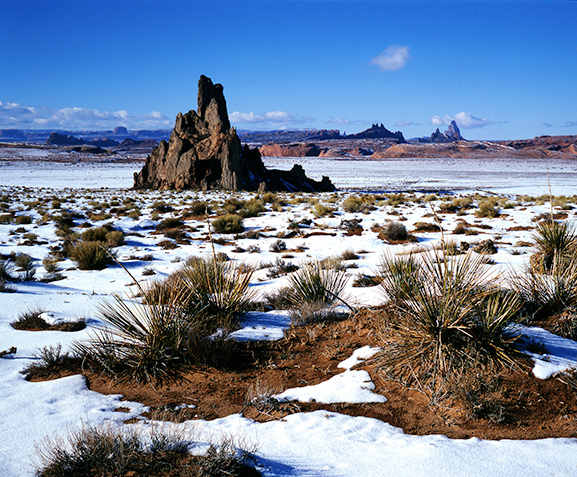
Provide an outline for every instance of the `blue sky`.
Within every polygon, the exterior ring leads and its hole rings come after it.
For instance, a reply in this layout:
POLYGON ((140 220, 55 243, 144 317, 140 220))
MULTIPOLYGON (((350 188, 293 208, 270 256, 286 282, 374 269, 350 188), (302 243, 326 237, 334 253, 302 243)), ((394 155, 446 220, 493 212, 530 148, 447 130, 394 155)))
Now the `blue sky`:
POLYGON ((326 128, 356 133, 376 121, 409 137, 429 135, 435 128, 446 129, 446 124, 456 118, 464 137, 471 139, 526 138, 544 134, 558 135, 577 134, 577 1, 437 1, 266 0, 260 1, 176 0, 0 0, 0 128, 45 129, 111 129, 119 124, 132 129, 172 128, 177 112, 196 109, 196 84, 201 73, 224 85, 231 122, 239 129, 326 128))

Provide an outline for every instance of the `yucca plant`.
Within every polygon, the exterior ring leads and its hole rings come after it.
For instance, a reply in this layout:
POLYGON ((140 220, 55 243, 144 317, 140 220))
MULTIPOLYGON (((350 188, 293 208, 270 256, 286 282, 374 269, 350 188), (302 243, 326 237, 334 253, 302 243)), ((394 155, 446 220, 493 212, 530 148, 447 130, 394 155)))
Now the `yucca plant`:
POLYGON ((182 304, 190 316, 194 316, 196 320, 211 321, 219 326, 230 325, 237 314, 247 311, 255 294, 249 287, 255 268, 231 261, 223 261, 213 257, 209 258, 194 258, 189 260, 187 264, 177 271, 172 279, 176 282, 177 288, 182 290, 182 304))
POLYGON ((387 374, 406 383, 419 383, 424 390, 437 393, 441 385, 451 379, 458 379, 459 374, 469 369, 487 366, 515 366, 517 353, 511 345, 517 336, 507 328, 519 310, 520 302, 514 294, 505 292, 498 287, 497 278, 489 278, 480 256, 470 253, 459 256, 451 256, 444 248, 420 255, 419 260, 411 255, 403 259, 385 258, 381 265, 384 289, 388 296, 394 297, 392 314, 384 319, 381 335, 385 350, 379 358, 380 368, 387 374))
POLYGON ((412 254, 400 256, 391 254, 384 254, 381 258, 377 273, 377 277, 387 296, 390 300, 394 302, 409 298, 416 293, 418 286, 420 286, 420 281, 418 275, 420 268, 416 257, 412 254))
POLYGON ((541 267, 535 264, 528 264, 523 272, 514 276, 511 281, 513 287, 522 297, 529 309, 536 317, 562 312, 569 308, 577 306, 577 255, 565 256, 554 253, 548 272, 544 273, 541 267))
POLYGON ((177 379, 186 363, 186 342, 187 334, 191 327, 190 321, 179 304, 181 295, 176 291, 166 303, 156 303, 145 300, 144 304, 133 301, 126 301, 118 296, 114 296, 114 301, 102 303, 99 307, 99 317, 104 323, 87 342, 75 342, 75 351, 80 355, 85 357, 85 361, 96 370, 124 380, 134 380, 138 382, 163 382, 177 379))
POLYGON ((317 260, 309 262, 303 265, 300 270, 290 277, 289 281, 289 285, 286 291, 288 300, 295 306, 303 304, 320 304, 326 306, 331 306, 338 302, 345 303, 343 299, 342 294, 348 280, 346 273, 337 266, 332 266, 322 261, 317 260))
POLYGON ((573 224, 569 221, 559 222, 551 220, 539 223, 535 230, 533 237, 533 243, 537 250, 537 256, 541 260, 534 261, 535 266, 539 262, 540 272, 550 272, 554 261, 570 257, 577 251, 577 233, 573 224))

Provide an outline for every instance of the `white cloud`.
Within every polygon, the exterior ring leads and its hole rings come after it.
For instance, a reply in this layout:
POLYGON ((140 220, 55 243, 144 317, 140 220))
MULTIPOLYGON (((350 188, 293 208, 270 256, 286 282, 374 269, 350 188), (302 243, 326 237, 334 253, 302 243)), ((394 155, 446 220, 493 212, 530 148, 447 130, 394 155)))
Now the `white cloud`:
POLYGON ((419 123, 416 123, 412 121, 400 121, 402 122, 398 122, 394 125, 397 127, 405 127, 419 125, 419 123))
POLYGON ((232 123, 265 124, 279 125, 294 124, 313 121, 313 118, 296 116, 287 112, 278 110, 268 112, 258 115, 253 112, 245 113, 237 111, 230 114, 229 118, 232 123))
POLYGON ((166 116, 159 112, 154 111, 144 115, 132 114, 124 110, 110 112, 78 107, 64 108, 57 110, 45 107, 38 108, 19 105, 18 103, 0 102, 0 127, 7 128, 33 129, 37 128, 48 129, 112 129, 117 126, 124 126, 130 129, 154 129, 170 127, 173 123, 166 116))
POLYGON ((478 118, 466 112, 461 112, 452 116, 446 115, 442 116, 435 115, 430 117, 432 126, 438 126, 449 125, 454 120, 457 124, 459 128, 470 129, 477 128, 481 128, 495 123, 487 118, 478 118))
POLYGON ((383 51, 383 52, 372 59, 371 64, 376 66, 383 71, 396 71, 404 68, 407 63, 411 58, 410 53, 411 49, 407 46, 391 45, 383 51))
POLYGON ((342 118, 331 118, 331 119, 327 121, 327 123, 332 124, 347 125, 351 123, 349 120, 342 118))

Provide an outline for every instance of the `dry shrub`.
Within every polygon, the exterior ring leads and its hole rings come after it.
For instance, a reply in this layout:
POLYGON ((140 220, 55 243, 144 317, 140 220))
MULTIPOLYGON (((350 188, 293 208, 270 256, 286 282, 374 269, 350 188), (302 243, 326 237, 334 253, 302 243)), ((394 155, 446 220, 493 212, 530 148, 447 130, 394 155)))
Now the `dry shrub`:
POLYGON ((212 221, 211 225, 215 233, 223 233, 221 234, 230 233, 242 233, 244 229, 243 221, 241 216, 234 214, 227 214, 212 221))
POLYGON ((70 251, 70 257, 77 265, 80 270, 103 270, 112 260, 106 247, 101 242, 93 241, 75 243, 70 251))

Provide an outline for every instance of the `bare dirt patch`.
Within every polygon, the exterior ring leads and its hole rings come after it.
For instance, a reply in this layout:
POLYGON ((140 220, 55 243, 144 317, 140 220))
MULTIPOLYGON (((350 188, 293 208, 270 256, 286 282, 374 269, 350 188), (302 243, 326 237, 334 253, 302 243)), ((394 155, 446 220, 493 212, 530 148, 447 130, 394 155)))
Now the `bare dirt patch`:
POLYGON ((457 397, 433 406, 425 394, 385 378, 370 361, 359 366, 369 372, 376 386, 375 392, 386 397, 388 402, 364 404, 302 402, 280 403, 270 396, 289 388, 318 384, 344 371, 336 366, 360 346, 378 346, 374 312, 367 311, 344 321, 295 327, 287 331, 285 338, 279 341, 244 344, 234 369, 195 368, 184 375, 182 381, 164 386, 125 384, 87 371, 83 371, 90 389, 105 394, 122 394, 125 400, 141 402, 152 408, 146 417, 178 421, 190 419, 214 419, 237 413, 261 422, 283 418, 288 414, 324 409, 354 416, 366 416, 384 421, 415 435, 442 434, 452 438, 515 439, 530 439, 560 437, 577 437, 577 395, 562 377, 539 380, 532 375, 529 361, 523 371, 517 372, 506 370, 491 378, 491 385, 479 396, 475 395, 466 401, 457 397))

